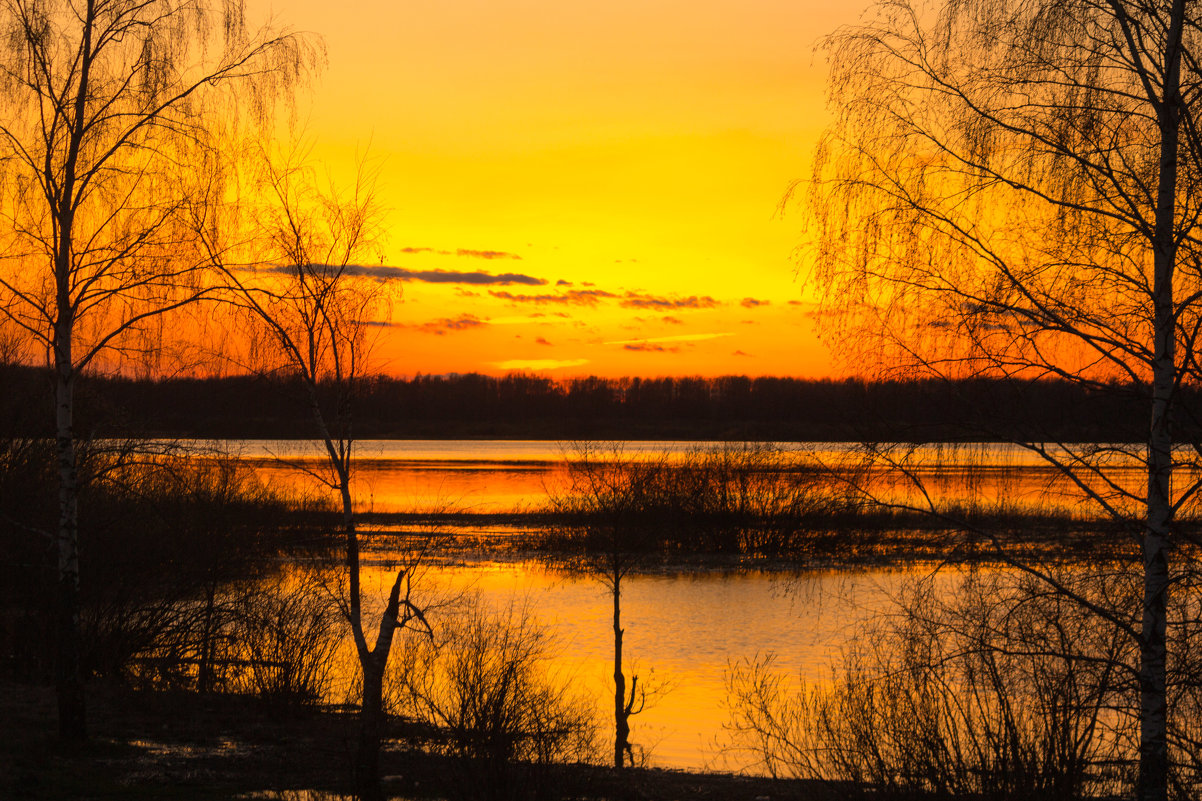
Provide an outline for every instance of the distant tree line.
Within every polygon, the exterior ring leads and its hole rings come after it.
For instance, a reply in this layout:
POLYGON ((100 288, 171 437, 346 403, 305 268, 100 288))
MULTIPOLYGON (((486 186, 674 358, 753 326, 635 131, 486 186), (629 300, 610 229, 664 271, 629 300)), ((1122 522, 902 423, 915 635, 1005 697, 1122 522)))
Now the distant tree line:
MULTIPOLYGON (((357 437, 386 438, 526 437, 555 439, 588 438, 840 440, 933 440, 1140 441, 1147 437, 1141 389, 1120 384, 1094 388, 1061 381, 976 378, 961 380, 812 380, 785 377, 579 378, 560 380, 525 373, 494 377, 474 373, 400 378, 378 376, 364 381, 355 400, 355 431, 357 437)), ((245 376, 151 380, 87 375, 80 378, 80 394, 87 398, 78 431, 95 435, 160 435, 223 438, 304 438, 314 436, 308 408, 296 402, 298 394, 288 379, 245 376)), ((0 368, 5 400, 14 410, 25 410, 45 396, 41 370, 9 364, 0 368)), ((45 415, 9 414, 6 424, 24 434, 50 434, 32 429, 45 415)), ((1197 389, 1186 388, 1181 409, 1197 409, 1200 398, 1197 389)), ((1179 423, 1182 436, 1192 436, 1194 414, 1179 423)))

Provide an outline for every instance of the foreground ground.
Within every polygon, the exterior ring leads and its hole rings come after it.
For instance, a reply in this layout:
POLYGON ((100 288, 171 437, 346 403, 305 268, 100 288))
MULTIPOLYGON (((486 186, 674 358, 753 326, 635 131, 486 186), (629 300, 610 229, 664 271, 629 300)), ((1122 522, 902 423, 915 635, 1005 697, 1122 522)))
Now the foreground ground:
MULTIPOLYGON (((180 693, 137 693, 115 686, 92 686, 90 714, 91 740, 83 746, 68 748, 57 742, 52 691, 47 688, 0 683, 0 798, 14 801, 140 799, 171 801, 208 801, 218 799, 275 799, 291 801, 329 801, 342 798, 349 776, 354 716, 338 710, 309 710, 275 706, 242 698, 202 697, 180 693)), ((822 799, 829 794, 807 783, 728 775, 640 769, 619 774, 610 769, 588 766, 561 766, 546 774, 521 776, 522 787, 540 786, 545 798, 668 801, 679 799, 722 799, 732 801, 772 799, 822 799)), ((406 748, 400 740, 390 742, 383 759, 386 792, 394 799, 472 798, 471 785, 454 763, 406 748)))

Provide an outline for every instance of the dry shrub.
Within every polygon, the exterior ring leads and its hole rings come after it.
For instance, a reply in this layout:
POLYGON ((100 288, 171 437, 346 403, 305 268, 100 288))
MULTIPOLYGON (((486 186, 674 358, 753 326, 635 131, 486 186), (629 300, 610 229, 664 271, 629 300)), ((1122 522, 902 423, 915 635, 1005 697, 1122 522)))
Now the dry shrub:
MULTIPOLYGON (((969 571, 919 582, 900 599, 893 613, 876 618, 853 642, 829 682, 794 684, 767 659, 739 663, 728 674, 732 720, 729 725, 737 749, 750 753, 768 773, 868 785, 893 797, 966 797, 996 799, 1084 798, 1113 795, 1130 788, 1137 721, 1131 696, 1134 644, 1063 593, 1049 592, 1045 584, 1012 572, 969 571)), ((1123 578, 1068 570, 1058 576, 1063 588, 1084 598, 1114 598, 1136 588, 1123 578)))
POLYGON ((241 597, 230 636, 234 667, 228 687, 230 691, 250 693, 267 699, 316 704, 329 696, 338 650, 343 638, 343 618, 322 577, 314 572, 298 571, 285 574, 263 583, 241 597))
POLYGON ((177 689, 254 695, 268 701, 310 705, 324 701, 330 694, 342 632, 342 617, 320 574, 300 569, 222 586, 212 597, 174 605, 173 625, 162 631, 126 665, 125 676, 133 685, 151 689, 177 689))
POLYGON ((424 723, 435 733, 426 746, 453 759, 457 769, 451 783, 456 796, 463 798, 510 799, 544 797, 550 790, 545 767, 553 763, 591 761, 597 757, 592 699, 574 694, 568 679, 554 668, 555 645, 549 634, 525 608, 514 607, 490 612, 475 598, 441 627, 436 639, 410 636, 392 669, 392 711, 424 723))

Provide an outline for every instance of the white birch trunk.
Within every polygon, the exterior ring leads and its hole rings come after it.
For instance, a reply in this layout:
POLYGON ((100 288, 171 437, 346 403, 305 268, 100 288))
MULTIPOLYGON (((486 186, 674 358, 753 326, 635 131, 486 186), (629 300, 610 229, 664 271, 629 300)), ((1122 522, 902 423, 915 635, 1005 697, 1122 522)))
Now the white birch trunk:
POLYGON ((1160 156, 1153 250, 1153 346, 1152 405, 1148 449, 1147 525, 1142 545, 1143 587, 1139 674, 1140 696, 1140 740, 1138 796, 1145 801, 1164 801, 1167 797, 1169 762, 1167 748, 1167 616, 1169 577, 1169 555, 1173 514, 1171 493, 1173 469, 1172 403, 1176 380, 1174 277, 1177 255, 1176 232, 1178 157, 1182 99, 1180 95, 1180 47, 1185 15, 1185 0, 1174 0, 1169 24, 1164 65, 1164 91, 1157 114, 1160 131, 1160 156))

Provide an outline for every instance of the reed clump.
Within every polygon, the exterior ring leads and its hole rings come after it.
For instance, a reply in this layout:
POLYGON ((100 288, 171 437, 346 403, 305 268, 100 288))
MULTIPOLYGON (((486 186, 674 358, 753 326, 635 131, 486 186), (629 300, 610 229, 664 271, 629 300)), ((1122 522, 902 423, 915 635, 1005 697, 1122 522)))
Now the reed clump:
POLYGON ((987 467, 989 490, 982 491, 982 479, 962 464, 937 492, 922 475, 894 487, 879 466, 853 449, 826 463, 805 452, 771 443, 749 442, 695 447, 683 453, 629 452, 619 444, 579 443, 567 452, 564 479, 548 489, 548 506, 538 514, 546 529, 532 544, 546 551, 591 553, 610 549, 617 530, 623 552, 671 557, 704 554, 828 564, 887 563, 930 561, 990 562, 998 558, 999 548, 1060 560, 1120 553, 1126 530, 1113 522, 1090 517, 1052 491, 1032 496, 1028 488, 1009 487, 1003 471, 987 467))
POLYGON ((619 526, 625 532, 623 548, 633 551, 700 552, 775 556, 792 554, 806 547, 807 534, 819 523, 850 512, 850 498, 841 488, 798 460, 795 455, 771 443, 729 443, 713 448, 698 447, 683 454, 628 454, 618 445, 579 444, 567 457, 566 477, 562 485, 548 488, 548 511, 552 524, 542 543, 546 547, 608 547, 609 534, 596 534, 619 526))

